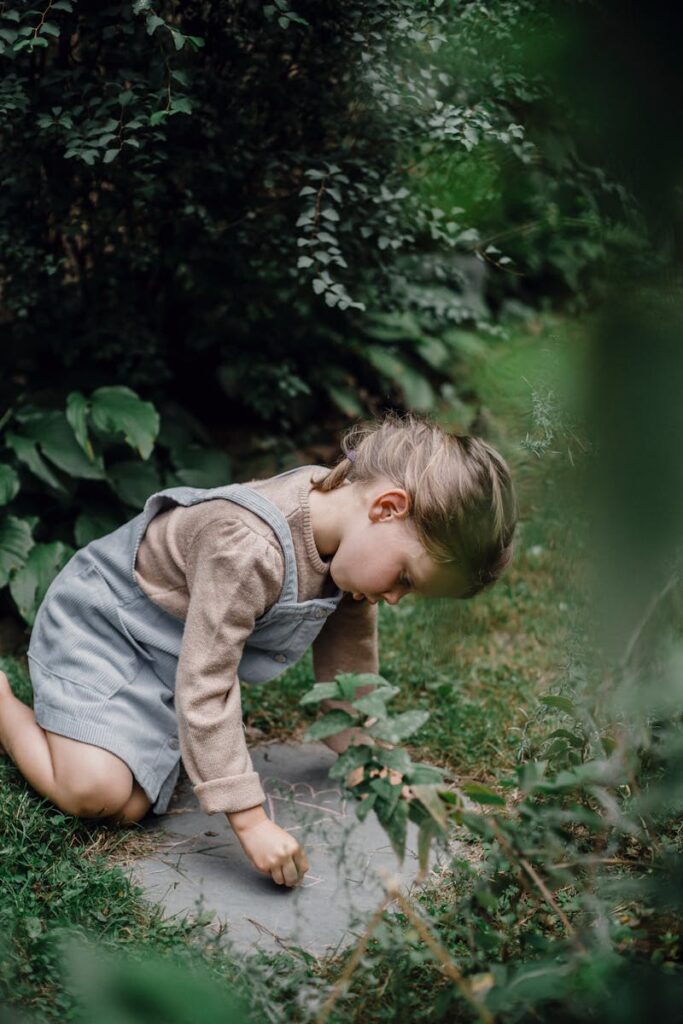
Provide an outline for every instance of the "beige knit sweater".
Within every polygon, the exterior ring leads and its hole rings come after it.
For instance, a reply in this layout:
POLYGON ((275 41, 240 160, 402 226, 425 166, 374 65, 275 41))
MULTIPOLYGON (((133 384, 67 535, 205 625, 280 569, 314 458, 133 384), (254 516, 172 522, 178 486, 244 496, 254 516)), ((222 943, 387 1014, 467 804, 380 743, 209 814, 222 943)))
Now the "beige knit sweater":
MULTIPOLYGON (((242 721, 240 687, 237 672, 244 645, 258 619, 277 601, 284 581, 284 555, 273 529, 257 515, 225 499, 209 499, 189 507, 177 506, 153 517, 137 551, 135 578, 149 598, 185 623, 176 676, 175 701, 182 759, 202 808, 206 813, 233 812, 264 803, 265 795, 248 751, 242 721)), ((331 681, 339 671, 372 672, 378 671, 376 607, 364 602, 355 602, 348 593, 327 621, 312 648, 316 681, 331 681)), ((247 482, 281 509, 290 527, 296 554, 299 602, 333 595, 337 590, 315 545, 309 505, 311 470, 304 468, 285 477, 247 482)))

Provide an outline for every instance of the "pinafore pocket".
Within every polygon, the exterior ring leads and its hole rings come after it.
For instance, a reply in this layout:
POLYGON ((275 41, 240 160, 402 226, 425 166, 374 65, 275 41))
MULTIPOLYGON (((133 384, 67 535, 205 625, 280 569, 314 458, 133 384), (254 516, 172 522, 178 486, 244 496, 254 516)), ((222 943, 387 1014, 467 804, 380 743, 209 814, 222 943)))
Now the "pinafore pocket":
POLYGON ((52 588, 38 611, 31 636, 27 655, 50 673, 93 691, 106 698, 113 696, 122 686, 132 681, 139 670, 139 653, 121 632, 117 611, 116 597, 96 567, 91 565, 75 574, 68 575, 52 588))

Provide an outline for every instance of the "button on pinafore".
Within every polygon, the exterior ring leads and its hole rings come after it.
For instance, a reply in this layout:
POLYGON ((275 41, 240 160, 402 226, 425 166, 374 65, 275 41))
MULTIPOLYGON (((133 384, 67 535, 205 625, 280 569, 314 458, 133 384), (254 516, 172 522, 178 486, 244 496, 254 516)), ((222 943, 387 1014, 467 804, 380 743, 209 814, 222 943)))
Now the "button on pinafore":
POLYGON ((140 515, 79 550, 53 580, 37 612, 27 653, 34 694, 35 720, 46 730, 107 749, 125 761, 152 803, 152 811, 159 815, 166 810, 178 776, 180 755, 174 702, 175 680, 185 622, 154 603, 136 582, 134 570, 137 552, 150 520, 157 514, 176 505, 186 506, 221 497, 254 512, 273 529, 284 552, 284 583, 278 601, 258 620, 243 650, 237 676, 246 683, 263 684, 277 677, 304 655, 343 596, 340 590, 332 597, 298 602, 296 559, 291 533, 285 516, 275 504, 247 485, 235 484, 210 489, 171 487, 149 496, 140 515))

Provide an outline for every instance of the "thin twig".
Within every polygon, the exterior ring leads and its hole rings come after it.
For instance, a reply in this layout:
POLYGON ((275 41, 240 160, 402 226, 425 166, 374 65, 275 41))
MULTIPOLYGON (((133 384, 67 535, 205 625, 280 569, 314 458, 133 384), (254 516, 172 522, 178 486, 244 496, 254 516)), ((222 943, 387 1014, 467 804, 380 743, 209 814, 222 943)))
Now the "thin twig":
POLYGON ((422 939, 443 967, 443 971, 456 985, 463 996, 470 1004, 485 1024, 493 1024, 494 1018, 488 1009, 475 996, 469 982, 461 972, 444 947, 435 937, 409 902, 403 895, 396 885, 395 896, 403 912, 411 922, 422 939))
POLYGON ((379 924, 392 898, 388 892, 385 897, 374 913, 361 939, 340 976, 335 983, 316 1020, 316 1024, 324 1024, 336 1003, 342 994, 364 952, 373 933, 379 924))
POLYGON ((568 935, 574 940, 582 953, 586 954, 588 952, 578 938, 576 931, 567 917, 555 900, 552 894, 541 877, 538 874, 526 858, 520 858, 520 863, 529 876, 538 887, 547 902, 554 910, 562 922, 568 935))

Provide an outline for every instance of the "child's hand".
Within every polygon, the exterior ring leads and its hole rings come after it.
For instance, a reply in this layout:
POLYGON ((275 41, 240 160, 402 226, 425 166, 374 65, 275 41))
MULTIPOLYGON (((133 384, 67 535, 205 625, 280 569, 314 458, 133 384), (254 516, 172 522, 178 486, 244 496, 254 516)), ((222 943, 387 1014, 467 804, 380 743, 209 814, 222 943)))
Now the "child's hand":
POLYGON ((296 886, 310 867, 305 852, 297 840, 269 818, 265 818, 257 823, 244 828, 234 829, 236 834, 245 853, 255 868, 261 873, 270 874, 275 883, 296 886))

